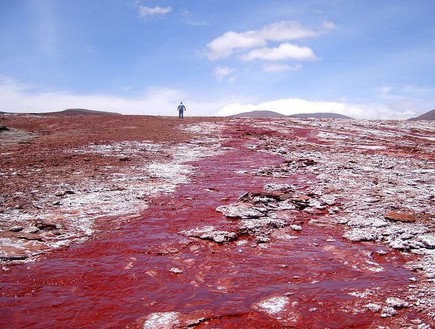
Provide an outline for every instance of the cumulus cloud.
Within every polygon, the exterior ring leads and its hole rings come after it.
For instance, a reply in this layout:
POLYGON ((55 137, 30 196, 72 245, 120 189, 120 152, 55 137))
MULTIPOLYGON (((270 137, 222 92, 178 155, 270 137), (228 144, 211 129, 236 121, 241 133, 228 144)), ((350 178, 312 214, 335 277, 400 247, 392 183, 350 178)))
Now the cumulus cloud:
POLYGON ((141 5, 138 5, 138 10, 139 14, 142 18, 150 16, 161 15, 159 16, 165 15, 171 12, 172 11, 172 7, 168 6, 169 7, 162 7, 158 6, 154 7, 149 7, 141 5))
POLYGON ((344 102, 326 101, 313 101, 295 98, 286 98, 254 104, 245 104, 238 102, 231 103, 221 108, 218 112, 218 116, 227 116, 243 112, 258 111, 272 111, 286 115, 302 113, 323 113, 327 112, 345 115, 358 119, 406 119, 412 116, 408 108, 401 110, 397 108, 393 108, 380 104, 356 104, 344 102))
POLYGON ((241 57, 242 60, 247 61, 258 59, 273 61, 286 60, 295 60, 300 61, 315 60, 316 57, 311 49, 307 47, 302 47, 288 43, 283 43, 277 47, 271 48, 267 48, 267 47, 255 49, 249 52, 241 57))
POLYGON ((275 23, 269 24, 258 30, 254 30, 242 32, 238 32, 230 31, 225 33, 221 36, 211 41, 207 46, 206 54, 209 60, 215 60, 225 58, 241 51, 253 48, 266 46, 269 41, 277 42, 300 39, 314 37, 318 35, 316 32, 301 25, 295 22, 287 21, 282 21, 275 23))
POLYGON ((225 58, 231 55, 236 51, 243 49, 256 47, 265 45, 266 44, 265 40, 258 38, 255 31, 250 31, 242 33, 238 33, 230 31, 219 37, 215 39, 207 45, 208 50, 207 55, 208 59, 213 60, 225 58))

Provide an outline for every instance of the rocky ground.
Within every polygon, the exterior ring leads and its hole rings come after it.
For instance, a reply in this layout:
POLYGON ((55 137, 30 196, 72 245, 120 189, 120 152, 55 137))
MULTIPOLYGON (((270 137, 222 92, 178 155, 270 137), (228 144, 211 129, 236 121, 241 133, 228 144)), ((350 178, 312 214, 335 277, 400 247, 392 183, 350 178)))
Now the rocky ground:
POLYGON ((96 219, 135 216, 148 207, 147 197, 171 192, 179 184, 185 182, 190 167, 181 163, 194 159, 201 150, 200 145, 185 152, 186 146, 178 143, 190 141, 192 134, 183 132, 175 119, 165 119, 149 117, 99 116, 47 116, 27 115, 21 116, 5 115, 0 118, 3 129, 0 133, 1 156, 0 219, 0 258, 4 261, 31 260, 45 251, 85 240, 93 234, 96 219))
POLYGON ((434 218, 435 124, 430 121, 376 121, 289 119, 197 118, 179 119, 139 116, 73 116, 1 115, 0 120, 0 192, 0 256, 3 266, 1 293, 2 316, 1 327, 59 327, 60 323, 75 326, 166 328, 185 327, 212 328, 246 325, 250 327, 343 328, 353 325, 370 328, 432 328, 435 322, 435 229, 434 218), (37 310, 53 306, 53 298, 58 299, 52 318, 42 321, 37 310), (82 315, 79 320, 74 315, 79 309, 82 315), (88 312, 96 305, 99 312, 88 312), (114 306, 109 299, 120 300, 114 306), (92 263, 92 274, 87 271, 92 263))

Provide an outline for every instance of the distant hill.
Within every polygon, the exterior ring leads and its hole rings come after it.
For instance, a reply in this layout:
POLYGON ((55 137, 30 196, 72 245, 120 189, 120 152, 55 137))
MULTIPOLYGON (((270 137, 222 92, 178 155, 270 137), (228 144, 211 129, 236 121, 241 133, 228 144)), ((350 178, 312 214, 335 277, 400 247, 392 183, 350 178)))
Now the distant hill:
POLYGON ((414 118, 409 119, 407 119, 412 121, 421 120, 435 120, 435 109, 434 109, 419 116, 414 118))
POLYGON ((74 115, 121 115, 121 114, 113 112, 99 111, 86 109, 76 108, 70 108, 72 109, 67 109, 62 111, 56 112, 51 112, 48 114, 55 114, 74 115))
POLYGON ((326 112, 324 113, 304 113, 289 115, 289 117, 304 118, 318 118, 337 119, 354 119, 351 117, 339 114, 326 112))
POLYGON ((285 117, 285 115, 272 111, 252 111, 250 112, 245 112, 233 115, 230 116, 233 117, 237 117, 239 118, 243 117, 256 118, 272 118, 285 117))
POLYGON ((55 114, 66 115, 121 115, 123 114, 112 112, 100 111, 85 109, 77 108, 73 108, 71 109, 67 109, 62 111, 48 112, 40 112, 34 113, 36 112, 28 113, 24 113, 4 112, 0 111, 0 114, 22 114, 43 115, 51 115, 55 114))

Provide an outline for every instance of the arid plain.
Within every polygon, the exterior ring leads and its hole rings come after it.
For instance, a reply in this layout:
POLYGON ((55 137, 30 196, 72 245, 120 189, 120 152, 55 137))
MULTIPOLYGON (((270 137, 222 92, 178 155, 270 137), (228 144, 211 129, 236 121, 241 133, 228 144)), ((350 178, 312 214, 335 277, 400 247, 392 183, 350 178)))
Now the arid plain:
POLYGON ((0 289, 0 327, 5 328, 188 328, 432 328, 435 324, 435 226, 434 219, 435 121, 383 121, 283 118, 188 118, 112 115, 20 115, 2 114, 0 118, 0 255, 2 266, 0 289))

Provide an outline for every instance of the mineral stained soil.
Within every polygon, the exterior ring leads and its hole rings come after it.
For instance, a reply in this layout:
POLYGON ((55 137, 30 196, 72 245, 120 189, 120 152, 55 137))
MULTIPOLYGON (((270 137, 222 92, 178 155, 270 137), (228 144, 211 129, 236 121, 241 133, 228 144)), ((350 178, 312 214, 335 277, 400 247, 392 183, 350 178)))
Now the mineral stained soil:
POLYGON ((0 115, 0 255, 2 266, 0 285, 0 328, 433 328, 435 324, 434 156, 435 152, 435 123, 427 121, 362 121, 352 120, 187 118, 183 120, 166 117, 130 116, 0 115))

